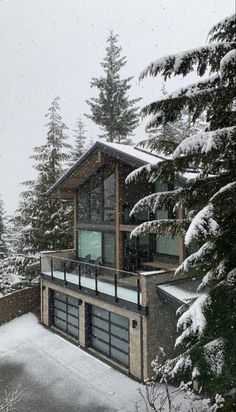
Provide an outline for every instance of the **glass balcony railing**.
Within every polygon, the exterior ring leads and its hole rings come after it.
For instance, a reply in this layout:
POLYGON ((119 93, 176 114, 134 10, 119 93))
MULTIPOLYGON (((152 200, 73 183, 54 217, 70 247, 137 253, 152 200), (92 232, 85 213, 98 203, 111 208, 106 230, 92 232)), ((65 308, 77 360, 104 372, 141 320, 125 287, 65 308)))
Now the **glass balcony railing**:
POLYGON ((104 266, 67 258, 62 256, 56 256, 55 252, 47 253, 41 253, 41 274, 51 278, 51 280, 59 280, 63 282, 65 286, 72 284, 77 286, 78 290, 87 289, 94 291, 95 295, 104 294, 113 297, 115 302, 122 300, 137 304, 140 309, 142 304, 142 294, 140 286, 140 276, 136 273, 118 270, 104 266))

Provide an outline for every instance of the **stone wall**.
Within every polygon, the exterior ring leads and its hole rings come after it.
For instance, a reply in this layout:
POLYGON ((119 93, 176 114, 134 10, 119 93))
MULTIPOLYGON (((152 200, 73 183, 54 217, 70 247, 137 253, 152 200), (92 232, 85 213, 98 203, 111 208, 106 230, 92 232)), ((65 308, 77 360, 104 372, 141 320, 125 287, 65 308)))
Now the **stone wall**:
POLYGON ((40 290, 39 285, 19 290, 8 295, 4 296, 0 298, 0 325, 10 321, 17 317, 30 312, 39 312, 40 306, 40 290))

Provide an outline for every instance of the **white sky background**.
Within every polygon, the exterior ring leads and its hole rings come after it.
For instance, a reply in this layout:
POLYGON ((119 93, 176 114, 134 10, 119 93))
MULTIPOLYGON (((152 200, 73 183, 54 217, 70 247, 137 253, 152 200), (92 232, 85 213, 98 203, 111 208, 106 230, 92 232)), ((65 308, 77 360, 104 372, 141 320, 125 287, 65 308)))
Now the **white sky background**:
MULTIPOLYGON (((110 28, 120 36, 119 41, 128 62, 122 73, 125 77, 134 76, 130 93, 130 97, 143 97, 142 105, 161 96, 162 78, 148 79, 139 84, 138 76, 147 64, 159 57, 205 44, 208 31, 215 23, 234 12, 234 0, 0 0, 0 54, 1 58, 0 69, 0 193, 8 213, 12 213, 16 209, 19 194, 23 189, 20 183, 34 176, 32 162, 29 158, 33 151, 33 147, 44 144, 47 130, 45 126, 46 120, 44 116, 54 97, 61 96, 61 114, 65 123, 69 128, 69 135, 72 143, 72 130, 78 117, 89 111, 85 100, 96 95, 96 89, 90 89, 90 79, 102 74, 100 63, 105 55, 106 39, 110 28)), ((88 137, 96 138, 99 133, 98 127, 84 117, 88 132, 88 137)), ((182 86, 183 82, 180 77, 167 84, 168 92, 182 86)), ((140 140, 144 135, 145 120, 137 130, 135 140, 140 140)), ((193 81, 194 75, 189 80, 193 81)))

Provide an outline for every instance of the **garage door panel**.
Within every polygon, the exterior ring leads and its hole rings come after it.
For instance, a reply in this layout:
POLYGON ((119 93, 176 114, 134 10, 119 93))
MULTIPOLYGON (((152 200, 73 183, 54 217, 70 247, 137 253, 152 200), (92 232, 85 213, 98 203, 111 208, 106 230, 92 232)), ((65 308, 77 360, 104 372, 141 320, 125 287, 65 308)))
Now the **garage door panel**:
POLYGON ((129 319, 92 305, 91 311, 90 334, 91 334, 90 343, 92 347, 101 352, 106 354, 110 358, 127 367, 129 363, 129 319))

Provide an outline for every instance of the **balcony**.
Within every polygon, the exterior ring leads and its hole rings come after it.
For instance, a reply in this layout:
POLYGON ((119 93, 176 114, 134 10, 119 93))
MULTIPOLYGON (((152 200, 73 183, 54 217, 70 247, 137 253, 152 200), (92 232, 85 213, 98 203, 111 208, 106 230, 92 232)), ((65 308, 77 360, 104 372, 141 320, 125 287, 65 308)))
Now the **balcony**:
POLYGON ((139 312, 143 313, 147 310, 143 305, 143 298, 141 288, 141 276, 137 273, 120 270, 88 262, 76 260, 74 250, 66 250, 68 251, 46 252, 41 253, 41 273, 42 277, 50 282, 54 282, 64 287, 75 290, 85 294, 94 296, 103 300, 123 306, 139 312))

